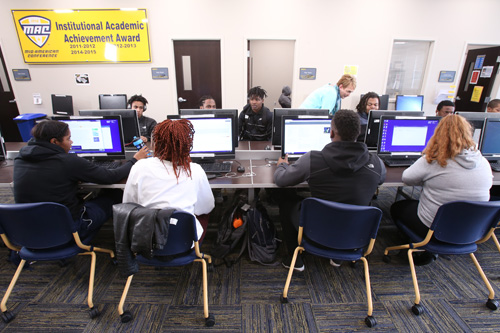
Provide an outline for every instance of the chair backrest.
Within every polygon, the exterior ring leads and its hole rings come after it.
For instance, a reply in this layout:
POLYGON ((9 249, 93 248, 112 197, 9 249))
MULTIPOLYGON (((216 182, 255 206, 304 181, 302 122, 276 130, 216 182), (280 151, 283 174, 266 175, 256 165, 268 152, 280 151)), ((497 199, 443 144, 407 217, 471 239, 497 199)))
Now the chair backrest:
POLYGON ((187 212, 181 211, 180 210, 174 212, 171 216, 166 246, 161 250, 156 250, 153 254, 163 256, 169 256, 184 253, 190 250, 193 246, 193 242, 198 240, 195 216, 187 212))
POLYGON ((74 221, 67 207, 57 203, 43 202, 41 203, 0 204, 0 229, 14 245, 26 247, 32 249, 45 249, 66 244, 74 239, 72 232, 78 231, 77 225, 74 221))
POLYGON ((442 242, 457 244, 471 244, 476 242, 485 236, 489 230, 497 225, 500 217, 500 202, 496 201, 484 202, 460 201, 454 201, 442 205, 438 210, 430 229, 434 231, 434 238, 442 242))
POLYGON ((345 250, 363 248, 368 245, 371 239, 375 239, 377 234, 382 215, 382 211, 379 208, 367 206, 359 206, 333 202, 315 198, 307 198, 302 203, 300 225, 304 227, 304 236, 313 241, 324 246, 345 250))

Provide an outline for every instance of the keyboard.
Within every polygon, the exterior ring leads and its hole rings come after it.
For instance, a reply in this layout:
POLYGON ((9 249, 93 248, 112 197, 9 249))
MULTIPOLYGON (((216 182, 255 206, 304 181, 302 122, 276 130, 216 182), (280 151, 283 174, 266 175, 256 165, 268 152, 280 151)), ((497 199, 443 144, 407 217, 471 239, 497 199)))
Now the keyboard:
POLYGON ((492 170, 498 172, 500 172, 500 161, 490 161, 490 165, 492 170))
POLYGON ((388 157, 384 157, 386 158, 381 158, 386 165, 390 167, 410 166, 418 160, 418 158, 404 158, 388 157))
POLYGON ((98 166, 103 167, 107 169, 115 169, 121 166, 121 162, 110 160, 92 160, 91 163, 98 166))
POLYGON ((213 163, 208 162, 210 163, 204 162, 206 163, 199 163, 203 170, 207 173, 227 173, 231 171, 231 164, 229 163, 221 163, 217 162, 213 163))

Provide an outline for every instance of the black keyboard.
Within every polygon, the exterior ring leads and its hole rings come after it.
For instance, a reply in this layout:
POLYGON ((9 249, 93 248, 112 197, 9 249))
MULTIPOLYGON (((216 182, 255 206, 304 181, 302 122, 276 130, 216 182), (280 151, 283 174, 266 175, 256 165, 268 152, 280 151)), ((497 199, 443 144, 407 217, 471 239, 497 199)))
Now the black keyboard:
POLYGON ((418 158, 405 158, 385 157, 387 158, 382 158, 383 162, 388 166, 392 167, 409 166, 410 166, 418 160, 418 158))
POLYGON ((121 163, 117 161, 109 160, 92 160, 91 162, 95 165, 109 169, 115 169, 121 166, 121 163))
POLYGON ((231 171, 231 164, 229 163, 217 163, 219 162, 212 163, 208 163, 204 162, 206 163, 199 163, 203 170, 207 173, 227 173, 231 171))
POLYGON ((490 165, 492 170, 498 172, 500 172, 500 161, 490 161, 490 165))

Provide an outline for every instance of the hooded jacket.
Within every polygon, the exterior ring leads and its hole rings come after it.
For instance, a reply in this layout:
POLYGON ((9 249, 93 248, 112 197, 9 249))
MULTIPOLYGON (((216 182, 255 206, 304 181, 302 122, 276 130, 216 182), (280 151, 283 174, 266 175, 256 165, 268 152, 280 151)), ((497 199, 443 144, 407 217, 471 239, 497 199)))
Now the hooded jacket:
POLYGON ((256 113, 251 108, 250 104, 247 104, 243 109, 239 116, 238 125, 239 123, 239 140, 242 141, 248 140, 249 141, 267 141, 271 140, 272 130, 272 114, 270 110, 263 105, 260 111, 256 113))
POLYGON ((87 182, 103 184, 111 184, 126 178, 132 166, 136 161, 135 157, 116 169, 107 169, 93 164, 83 158, 65 152, 63 148, 51 143, 31 140, 28 145, 22 148, 15 160, 13 177, 14 183, 14 195, 16 203, 53 202, 65 205, 70 211, 75 220, 80 217, 80 213, 84 202, 78 198, 77 194, 79 182, 87 182))
POLYGON ((275 183, 279 186, 292 186, 307 180, 310 187, 312 196, 321 199, 343 203, 359 205, 369 205, 378 185, 384 183, 386 170, 381 160, 375 155, 369 153, 364 143, 342 141, 328 143, 321 151, 312 151, 304 155, 291 166, 284 163, 279 165, 274 175, 275 183))
POLYGON ((442 167, 435 161, 428 163, 424 155, 411 166, 403 172, 402 179, 405 184, 413 186, 422 186, 422 190, 418 207, 418 215, 420 219, 426 226, 430 227, 440 206, 446 203, 459 200, 482 201, 489 201, 489 190, 492 185, 493 175, 488 161, 476 150, 464 150, 453 159, 449 159, 446 166, 442 167))

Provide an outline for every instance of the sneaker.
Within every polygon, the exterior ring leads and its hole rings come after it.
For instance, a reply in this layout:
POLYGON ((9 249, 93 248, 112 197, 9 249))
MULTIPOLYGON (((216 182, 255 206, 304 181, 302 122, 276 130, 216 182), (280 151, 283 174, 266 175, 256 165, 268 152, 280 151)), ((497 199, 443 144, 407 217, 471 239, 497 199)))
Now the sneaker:
MULTIPOLYGON (((294 270, 300 272, 301 272, 305 270, 305 266, 303 263, 301 255, 298 255, 295 263, 294 270)), ((289 269, 291 264, 292 258, 292 256, 289 256, 282 261, 282 265, 286 268, 289 269)))
POLYGON ((340 267, 342 262, 342 261, 331 259, 330 260, 330 265, 334 267, 340 267))
POLYGON ((422 266, 430 264, 436 260, 437 260, 438 256, 437 254, 432 253, 425 251, 424 252, 420 252, 414 253, 413 259, 415 267, 416 266, 422 266))

